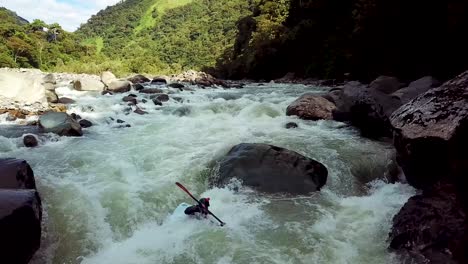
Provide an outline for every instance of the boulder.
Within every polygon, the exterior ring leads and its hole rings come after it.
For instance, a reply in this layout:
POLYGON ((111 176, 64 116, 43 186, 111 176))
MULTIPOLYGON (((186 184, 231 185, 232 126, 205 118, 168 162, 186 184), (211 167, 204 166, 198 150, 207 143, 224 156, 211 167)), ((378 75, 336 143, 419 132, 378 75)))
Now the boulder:
POLYGON ((134 84, 133 87, 133 88, 135 91, 139 91, 144 89, 144 86, 140 84, 136 83, 138 84, 134 84))
POLYGON ((155 95, 151 95, 150 98, 151 99, 156 99, 160 101, 161 102, 165 102, 169 101, 169 96, 166 94, 153 94, 155 95))
POLYGON ((400 89, 392 94, 394 96, 400 99, 402 103, 403 104, 407 103, 411 100, 415 98, 419 95, 429 90, 429 89, 437 87, 441 85, 441 83, 432 77, 431 76, 427 76, 413 82, 407 87, 400 89))
POLYGON ((384 76, 380 76, 369 85, 369 89, 374 90, 381 92, 385 94, 391 94, 396 91, 400 89, 402 85, 398 79, 394 77, 384 76))
POLYGON ((295 152, 282 148, 270 145, 262 144, 250 144, 245 143, 234 146, 219 163, 218 176, 212 179, 212 183, 219 186, 227 184, 231 179, 236 178, 241 181, 244 185, 249 186, 261 192, 272 193, 307 194, 311 192, 317 191, 326 183, 328 172, 326 167, 322 164, 312 159, 303 156, 295 152))
POLYGON ((23 138, 23 142, 26 148, 27 147, 34 147, 38 146, 38 141, 36 136, 34 135, 25 135, 23 138))
POLYGON ((287 129, 297 128, 298 126, 298 124, 294 122, 288 122, 285 126, 286 130, 287 129))
POLYGON ((135 75, 135 76, 128 78, 128 82, 129 81, 133 84, 137 84, 146 83, 151 81, 150 79, 142 75, 135 75))
POLYGON ((149 113, 139 108, 138 108, 133 112, 140 115, 148 114, 149 113))
POLYGON ((147 88, 143 89, 139 91, 140 93, 151 94, 156 94, 163 93, 163 90, 162 89, 154 88, 147 88))
POLYGON ((10 71, 6 69, 0 69, 0 95, 7 98, 10 101, 14 102, 16 101, 21 104, 35 104, 33 103, 47 104, 47 98, 45 94, 45 88, 42 83, 42 79, 41 75, 36 74, 28 72, 18 72, 10 71))
POLYGON ((88 128, 92 126, 93 124, 92 122, 85 119, 81 119, 79 122, 80 126, 83 128, 88 128))
POLYGON ((42 131, 46 133, 54 133, 63 136, 81 136, 83 135, 81 127, 79 123, 66 113, 58 112, 49 112, 39 117, 39 125, 42 131))
POLYGON ((101 92, 101 95, 113 95, 113 93, 111 91, 105 90, 101 92))
POLYGON ((156 99, 152 99, 153 103, 158 106, 162 106, 163 105, 161 101, 155 98, 156 99))
POLYGON ((286 111, 286 115, 290 116, 295 115, 302 119, 309 120, 321 120, 319 119, 331 120, 333 117, 332 112, 336 108, 334 104, 323 97, 312 94, 304 94, 299 98, 289 105, 286 111))
POLYGON ((45 83, 43 84, 46 90, 51 91, 55 91, 56 86, 54 85, 56 84, 49 83, 45 83))
POLYGON ((162 85, 168 84, 167 83, 167 82, 166 78, 162 77, 155 77, 151 82, 151 84, 162 85))
POLYGON ((458 198, 456 194, 456 188, 451 185, 439 185, 430 190, 423 191, 423 194, 412 197, 403 207, 398 214, 394 216, 392 229, 389 235, 390 244, 390 248, 404 255, 409 255, 414 259, 419 259, 420 261, 415 263, 468 263, 468 253, 466 250, 468 247, 468 219, 464 206, 458 198))
POLYGON ((64 97, 60 97, 58 100, 59 103, 64 104, 72 104, 76 102, 76 101, 70 98, 64 97))
POLYGON ((31 259, 40 246, 41 236, 41 232, 42 210, 40 198, 36 190, 14 190, 0 189, 0 247, 2 253, 0 257, 1 263, 27 264, 31 259))
POLYGON ((0 158, 0 189, 36 189, 35 179, 34 174, 30 166, 25 160, 12 158, 0 158))
POLYGON ((127 102, 129 102, 135 105, 137 104, 137 99, 135 97, 131 96, 126 96, 122 98, 122 101, 127 102))
POLYGON ((409 183, 414 187, 424 189, 440 181, 456 183, 467 197, 468 195, 468 141, 468 71, 438 87, 430 90, 396 110, 391 117, 391 121, 394 131, 394 144, 396 148, 398 161, 404 172, 409 183))
POLYGON ((115 93, 122 93, 130 91, 132 86, 131 82, 124 80, 114 80, 116 81, 112 81, 108 86, 108 90, 115 93))
POLYGON ((49 90, 45 90, 46 97, 48 102, 51 103, 57 103, 59 100, 57 94, 53 91, 49 90))
POLYGON ((57 82, 55 77, 54 74, 50 73, 43 77, 43 83, 45 83, 56 84, 57 82))
POLYGON ((111 72, 109 71, 106 71, 102 72, 100 77, 102 82, 103 83, 107 86, 108 86, 113 82, 117 80, 116 76, 111 72))
POLYGON ((91 78, 82 77, 77 80, 76 79, 73 83, 73 87, 75 90, 82 91, 103 91, 105 87, 103 83, 101 81, 91 78))
POLYGON ((174 88, 178 89, 186 87, 182 84, 178 83, 171 83, 167 85, 169 86, 168 87, 174 88))

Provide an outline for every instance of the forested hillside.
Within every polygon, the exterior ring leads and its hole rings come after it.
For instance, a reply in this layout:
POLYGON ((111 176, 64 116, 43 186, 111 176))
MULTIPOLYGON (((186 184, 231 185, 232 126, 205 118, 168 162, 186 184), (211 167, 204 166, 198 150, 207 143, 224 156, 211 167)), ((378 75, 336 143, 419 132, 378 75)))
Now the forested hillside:
POLYGON ((18 16, 13 12, 4 8, 0 8, 0 67, 32 67, 46 70, 60 67, 74 60, 77 60, 87 54, 91 54, 94 47, 87 47, 79 44, 79 42, 73 34, 66 32, 56 23, 49 25, 39 20, 35 20, 31 23, 18 16))

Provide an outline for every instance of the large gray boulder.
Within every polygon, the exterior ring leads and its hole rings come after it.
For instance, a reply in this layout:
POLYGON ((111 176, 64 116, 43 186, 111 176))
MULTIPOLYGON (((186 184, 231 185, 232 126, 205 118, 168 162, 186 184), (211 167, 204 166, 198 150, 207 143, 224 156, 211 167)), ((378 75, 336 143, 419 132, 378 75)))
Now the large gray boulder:
POLYGON ((73 82, 73 87, 75 90, 82 91, 103 91, 105 87, 103 83, 100 81, 93 78, 88 78, 84 77, 78 79, 73 82))
POLYGON ((468 71, 447 82, 439 88, 434 88, 430 90, 396 110, 391 117, 391 121, 394 131, 394 143, 397 150, 399 164, 403 170, 409 183, 418 188, 430 187, 435 183, 442 180, 456 183, 463 191, 468 196, 468 111, 468 71))
POLYGON ((107 86, 108 86, 113 82, 117 80, 116 76, 111 72, 109 71, 106 71, 102 72, 100 77, 102 82, 103 83, 107 86))
POLYGON ((42 131, 46 133, 54 133, 63 136, 82 136, 83 134, 81 127, 77 121, 76 121, 66 113, 58 112, 49 112, 39 117, 39 125, 42 131))
POLYGON ((320 96, 313 94, 304 94, 299 98, 289 105, 286 111, 286 115, 290 116, 295 115, 302 119, 309 120, 320 120, 322 119, 329 120, 333 119, 333 112, 336 107, 333 103, 326 99, 320 96))
POLYGON ((109 84, 107 89, 112 92, 117 93, 122 93, 130 91, 132 86, 131 82, 126 80, 114 80, 109 84))
POLYGON ((25 190, 0 189, 0 253, 0 263, 28 264, 34 254, 40 248, 42 211, 41 202, 37 191, 33 189, 25 190))
POLYGON ((225 157, 223 157, 219 163, 219 174, 211 180, 214 185, 224 185, 228 183, 234 178, 241 180, 244 185, 249 186, 261 192, 272 193, 306 194, 311 192, 318 191, 326 183, 328 172, 326 167, 322 164, 312 159, 303 156, 295 152, 282 148, 265 144, 251 144, 243 143, 233 147, 225 157))
POLYGON ((40 74, 36 74, 32 72, 17 72, 5 69, 0 69, 0 96, 6 97, 12 102, 17 102, 21 104, 35 104, 33 103, 47 104, 47 100, 45 92, 45 88, 43 84, 42 76, 40 74))
POLYGON ((397 78, 388 76, 381 76, 376 79, 369 85, 369 89, 378 91, 387 94, 391 94, 396 91, 400 89, 402 86, 402 84, 397 78))

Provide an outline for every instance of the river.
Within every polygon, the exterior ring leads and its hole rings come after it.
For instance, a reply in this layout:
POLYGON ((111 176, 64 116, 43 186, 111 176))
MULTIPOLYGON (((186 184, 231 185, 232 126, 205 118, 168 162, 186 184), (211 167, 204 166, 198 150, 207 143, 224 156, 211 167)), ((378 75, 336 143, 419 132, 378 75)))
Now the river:
POLYGON ((357 130, 342 123, 331 121, 306 121, 284 115, 287 106, 304 92, 320 93, 328 89, 301 85, 267 84, 251 84, 242 89, 227 90, 217 89, 198 89, 194 92, 186 91, 173 95, 181 98, 183 103, 172 100, 157 108, 151 100, 142 105, 149 115, 125 114, 126 105, 120 100, 124 95, 104 96, 58 88, 58 93, 78 101, 68 109, 95 123, 93 127, 86 129, 84 137, 72 138, 42 135, 39 148, 29 149, 22 146, 20 138, 0 137, 0 157, 13 157, 26 159, 34 170, 39 191, 42 195, 44 210, 43 240, 41 248, 33 260, 33 264, 51 263, 109 264, 270 263, 292 264, 331 263, 398 263, 397 257, 388 251, 386 238, 391 227, 392 218, 415 191, 406 184, 387 184, 384 174, 394 152, 390 143, 373 141, 360 137, 357 130), (271 144, 293 150, 323 163, 329 170, 328 180, 322 191, 306 196, 268 195, 260 194, 235 182, 223 188, 210 186, 209 181, 215 161, 227 153, 232 146, 243 142, 271 144), (175 185, 179 180, 196 195, 211 198, 211 211, 228 224, 222 228, 208 221, 169 218, 179 203, 193 201, 175 185), (132 127, 118 128, 117 119, 125 120, 132 127), (295 122, 300 126, 295 129, 285 129, 287 122, 295 122))

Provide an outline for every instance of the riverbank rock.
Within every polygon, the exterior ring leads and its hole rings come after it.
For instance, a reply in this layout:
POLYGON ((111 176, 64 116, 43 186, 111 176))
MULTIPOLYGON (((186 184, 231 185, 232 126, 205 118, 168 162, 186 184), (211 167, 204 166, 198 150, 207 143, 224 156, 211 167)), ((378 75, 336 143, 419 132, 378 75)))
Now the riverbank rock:
POLYGON ((151 80, 151 84, 158 85, 163 85, 167 84, 168 80, 167 82, 167 77, 156 77, 151 80))
POLYGON ((394 143, 397 150, 399 164, 403 169, 409 183, 417 188, 431 187, 435 183, 441 180, 452 182, 457 182, 464 192, 468 190, 468 148, 468 71, 437 88, 434 88, 399 108, 391 117, 391 121, 394 131, 394 143))
POLYGON ((37 103, 47 105, 47 98, 45 92, 46 90, 43 84, 42 75, 38 73, 30 72, 19 72, 13 71, 6 69, 0 69, 0 94, 4 97, 13 102, 17 102, 21 104, 30 104, 37 103))
POLYGON ((40 248, 42 211, 41 202, 37 191, 33 189, 27 190, 18 190, 0 189, 0 248, 2 253, 0 259, 2 263, 28 264, 34 254, 40 248))
POLYGON ((80 124, 67 114, 65 113, 54 112, 50 112, 43 115, 39 117, 39 125, 43 132, 47 133, 51 132, 63 136, 82 136, 83 134, 80 124))
POLYGON ((463 205, 456 195, 457 189, 451 185, 439 185, 430 190, 426 190, 423 194, 412 197, 403 207, 393 220, 393 227, 389 235, 390 243, 390 248, 401 254, 408 255, 414 259, 418 259, 423 263, 468 263, 468 253, 466 250, 468 247, 468 221, 466 212, 463 205))
POLYGON ((73 87, 75 90, 82 91, 103 91, 105 87, 103 83, 100 81, 93 78, 89 78, 83 77, 78 79, 73 82, 73 87))
POLYGON ((56 95, 55 91, 47 90, 45 90, 46 97, 48 102, 51 103, 58 103, 59 101, 57 94, 56 95))
POLYGON ((439 81, 430 76, 427 76, 410 83, 408 87, 407 87, 400 89, 392 94, 394 96, 400 99, 403 105, 407 103, 411 100, 415 98, 419 95, 427 91, 432 88, 438 87, 442 84, 439 81))
POLYGON ((103 83, 107 86, 108 86, 113 82, 117 80, 116 76, 111 72, 109 71, 104 71, 103 73, 102 71, 100 78, 102 82, 103 83))
POLYGON ((234 146, 221 160, 219 164, 219 175, 211 180, 214 185, 224 185, 234 178, 241 180, 244 185, 249 186, 261 192, 273 193, 306 194, 312 192, 317 191, 326 183, 328 172, 326 167, 322 164, 312 159, 303 156, 295 152, 282 148, 270 145, 262 144, 250 144, 245 143, 234 146))
POLYGON ((35 179, 34 174, 29 164, 25 160, 12 158, 0 158, 0 189, 36 189, 35 179))
POLYGON ((151 80, 145 76, 138 74, 140 75, 136 75, 131 77, 126 80, 130 81, 133 84, 138 84, 150 82, 151 80))
POLYGON ((396 91, 400 89, 403 85, 397 78, 388 76, 380 76, 372 82, 370 83, 369 88, 369 89, 374 90, 381 92, 385 94, 391 94, 396 91))
POLYGON ((286 111, 287 116, 295 115, 302 119, 309 120, 322 120, 320 119, 331 120, 333 117, 333 111, 336 107, 333 103, 323 97, 312 94, 304 94, 299 98, 289 105, 286 111))
POLYGON ((130 82, 126 80, 114 80, 108 85, 107 89, 112 92, 115 93, 122 93, 130 91, 132 86, 131 82, 130 82))
POLYGON ((211 75, 204 72, 199 72, 191 70, 190 70, 183 73, 176 75, 172 75, 170 78, 171 82, 184 82, 189 83, 193 85, 198 85, 202 87, 210 87, 214 85, 220 85, 218 86, 228 87, 228 86, 225 81, 217 79, 212 76, 211 75))
POLYGON ((164 92, 162 89, 156 88, 146 88, 138 91, 141 93, 150 94, 160 94, 164 92))

